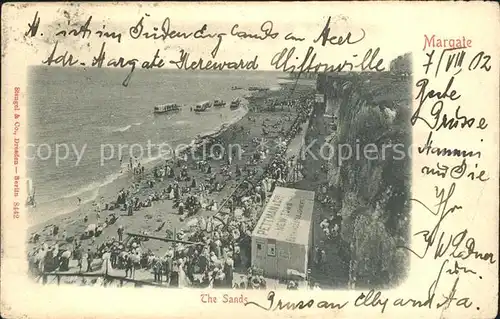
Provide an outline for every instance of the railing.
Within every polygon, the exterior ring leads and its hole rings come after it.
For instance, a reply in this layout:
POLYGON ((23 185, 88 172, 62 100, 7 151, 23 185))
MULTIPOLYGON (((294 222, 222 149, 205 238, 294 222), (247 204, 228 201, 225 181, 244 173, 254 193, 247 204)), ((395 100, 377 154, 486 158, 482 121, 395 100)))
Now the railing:
POLYGON ((156 287, 167 288, 168 286, 160 283, 141 280, 129 278, 122 276, 112 275, 108 273, 108 260, 105 260, 105 271, 101 272, 93 273, 71 272, 62 272, 58 271, 50 272, 45 272, 41 274, 39 278, 41 278, 44 285, 49 283, 49 277, 53 277, 50 283, 56 280, 59 286, 61 282, 61 278, 67 277, 88 278, 103 278, 104 282, 103 285, 106 286, 110 284, 115 281, 118 282, 120 287, 124 285, 124 283, 133 283, 135 287, 146 286, 151 286, 156 287))

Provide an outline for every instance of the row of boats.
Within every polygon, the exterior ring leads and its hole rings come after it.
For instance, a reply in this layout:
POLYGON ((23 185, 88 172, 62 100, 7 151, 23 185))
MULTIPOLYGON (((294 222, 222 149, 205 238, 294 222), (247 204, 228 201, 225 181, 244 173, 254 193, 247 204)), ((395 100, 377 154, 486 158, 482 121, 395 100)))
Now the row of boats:
MULTIPOLYGON (((220 99, 217 99, 212 102, 210 101, 205 101, 198 103, 191 109, 197 112, 204 112, 208 110, 213 107, 220 108, 226 106, 226 102, 220 99)), ((153 112, 156 114, 175 112, 180 111, 183 106, 179 104, 175 103, 168 103, 156 106, 155 105, 153 112)), ((241 103, 240 98, 236 98, 231 101, 230 105, 230 109, 234 110, 240 107, 241 103)))

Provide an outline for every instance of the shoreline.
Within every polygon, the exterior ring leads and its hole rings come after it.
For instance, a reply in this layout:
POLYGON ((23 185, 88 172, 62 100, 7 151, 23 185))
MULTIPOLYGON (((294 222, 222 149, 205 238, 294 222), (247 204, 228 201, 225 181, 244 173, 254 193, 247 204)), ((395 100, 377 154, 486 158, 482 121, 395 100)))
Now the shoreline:
MULTIPOLYGON (((56 202, 68 202, 65 206, 69 206, 71 202, 75 203, 78 197, 91 192, 96 192, 90 198, 83 200, 80 205, 72 208, 67 208, 63 211, 44 218, 43 217, 38 220, 28 222, 28 232, 32 232, 32 229, 45 225, 56 219, 66 215, 75 213, 82 208, 86 208, 102 196, 106 197, 107 193, 109 193, 108 189, 114 189, 117 191, 123 188, 134 180, 134 176, 132 172, 128 171, 124 169, 122 172, 116 172, 107 176, 106 179, 92 189, 58 198, 48 202, 43 202, 36 206, 47 206, 56 202)), ((223 122, 217 127, 197 135, 192 138, 189 144, 182 148, 176 147, 184 143, 180 143, 174 148, 180 153, 188 151, 194 146, 197 139, 215 137, 221 134, 232 126, 235 125, 246 117, 249 111, 247 102, 240 107, 245 111, 229 121, 223 122)), ((160 156, 154 157, 143 164, 146 170, 151 171, 163 161, 167 160, 171 160, 174 156, 170 154, 167 156, 160 156)), ((36 213, 37 208, 28 208, 28 214, 36 213)))

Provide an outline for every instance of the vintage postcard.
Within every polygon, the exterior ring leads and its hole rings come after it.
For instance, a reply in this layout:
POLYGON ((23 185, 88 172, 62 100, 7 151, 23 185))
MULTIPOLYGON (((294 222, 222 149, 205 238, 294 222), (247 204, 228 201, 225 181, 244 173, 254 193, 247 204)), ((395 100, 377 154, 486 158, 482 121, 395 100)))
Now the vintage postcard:
POLYGON ((7 3, 2 6, 1 316, 9 318, 206 318, 308 317, 367 318, 494 318, 498 313, 499 157, 499 7, 492 3, 301 2, 83 3, 7 3))

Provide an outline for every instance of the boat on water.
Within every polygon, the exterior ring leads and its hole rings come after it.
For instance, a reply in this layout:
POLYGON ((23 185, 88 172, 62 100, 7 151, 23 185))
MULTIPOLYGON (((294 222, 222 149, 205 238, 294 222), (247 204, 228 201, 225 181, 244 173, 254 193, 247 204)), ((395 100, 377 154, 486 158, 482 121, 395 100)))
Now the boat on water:
POLYGON ((174 112, 180 111, 182 107, 181 105, 174 103, 166 103, 168 104, 159 105, 154 107, 154 111, 153 109, 154 114, 160 114, 174 112))
POLYGON ((230 109, 234 110, 235 109, 239 108, 240 104, 241 104, 241 100, 239 98, 235 98, 234 101, 233 99, 230 105, 230 109))
POLYGON ((195 112, 203 112, 210 108, 211 108, 212 104, 211 105, 210 101, 204 101, 197 104, 196 105, 194 109, 195 112))
POLYGON ((226 104, 226 102, 220 99, 216 99, 215 101, 214 99, 213 106, 216 107, 224 107, 226 104))
POLYGON ((242 88, 243 87, 233 86, 230 88, 233 90, 241 90, 242 88))

